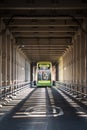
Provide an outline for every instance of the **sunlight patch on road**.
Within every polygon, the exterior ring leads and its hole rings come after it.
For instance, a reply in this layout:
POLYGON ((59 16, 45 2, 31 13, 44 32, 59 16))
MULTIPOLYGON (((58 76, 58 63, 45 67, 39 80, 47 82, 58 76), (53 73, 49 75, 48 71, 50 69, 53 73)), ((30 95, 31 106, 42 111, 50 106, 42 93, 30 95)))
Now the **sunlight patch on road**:
POLYGON ((71 106, 76 109, 76 114, 81 117, 87 117, 87 110, 86 110, 78 104, 73 100, 66 95, 61 91, 56 88, 55 88, 58 92, 59 93, 60 93, 71 106))

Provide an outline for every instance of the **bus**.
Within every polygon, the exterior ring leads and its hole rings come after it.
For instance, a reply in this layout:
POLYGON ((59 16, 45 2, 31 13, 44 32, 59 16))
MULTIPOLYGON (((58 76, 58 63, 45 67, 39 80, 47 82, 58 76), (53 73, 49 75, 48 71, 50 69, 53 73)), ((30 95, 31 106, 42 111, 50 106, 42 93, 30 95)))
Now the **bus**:
POLYGON ((37 65, 37 71, 36 75, 37 73, 36 79, 36 83, 37 87, 42 86, 42 87, 45 86, 43 87, 50 86, 51 88, 52 84, 52 63, 50 62, 38 62, 37 65))

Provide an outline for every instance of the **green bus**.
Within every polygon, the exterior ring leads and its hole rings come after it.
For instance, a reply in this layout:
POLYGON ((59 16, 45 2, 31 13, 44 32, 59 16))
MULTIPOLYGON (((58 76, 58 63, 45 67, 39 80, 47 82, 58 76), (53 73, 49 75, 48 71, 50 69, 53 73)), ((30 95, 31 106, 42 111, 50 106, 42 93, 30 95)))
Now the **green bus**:
POLYGON ((52 84, 52 63, 50 62, 38 62, 37 65, 37 78, 36 76, 37 80, 36 82, 37 86, 37 87, 42 86, 43 87, 44 86, 45 87, 50 86, 51 88, 52 84))

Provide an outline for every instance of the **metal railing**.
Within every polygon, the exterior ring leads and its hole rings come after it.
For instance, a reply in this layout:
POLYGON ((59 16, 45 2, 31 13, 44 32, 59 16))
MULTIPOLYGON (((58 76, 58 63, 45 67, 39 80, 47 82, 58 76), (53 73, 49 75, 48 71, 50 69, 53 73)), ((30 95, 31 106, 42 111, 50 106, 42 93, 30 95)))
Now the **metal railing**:
POLYGON ((8 95, 12 94, 13 96, 16 92, 20 91, 25 88, 31 84, 30 82, 20 82, 22 83, 13 84, 6 86, 1 86, 0 89, 0 99, 4 98, 8 95))
POLYGON ((66 83, 61 82, 57 81, 56 82, 56 86, 57 86, 63 90, 64 90, 69 93, 73 95, 77 98, 79 97, 80 98, 86 98, 87 96, 87 87, 83 85, 78 84, 66 83))

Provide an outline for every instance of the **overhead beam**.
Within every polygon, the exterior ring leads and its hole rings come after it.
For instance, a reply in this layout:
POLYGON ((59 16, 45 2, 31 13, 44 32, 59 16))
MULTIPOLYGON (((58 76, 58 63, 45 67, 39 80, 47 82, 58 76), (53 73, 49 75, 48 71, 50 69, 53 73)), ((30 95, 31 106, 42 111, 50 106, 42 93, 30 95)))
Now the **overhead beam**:
MULTIPOLYGON (((55 19, 53 20, 66 20, 71 19, 73 18, 67 15, 63 16, 65 15, 58 15, 54 17, 55 16, 48 16, 50 17, 46 16, 38 17, 40 16, 35 17, 37 16, 32 16, 32 17, 28 15, 14 15, 13 19, 16 20, 33 20, 33 19, 37 20, 35 19, 40 20, 49 20, 47 19, 51 20, 55 19)), ((83 17, 81 16, 77 16, 79 17, 74 17, 79 20, 84 18, 84 15, 83 17)), ((7 16, 2 17, 7 20, 9 20, 11 18, 7 16)))
POLYGON ((46 4, 46 3, 42 5, 42 2, 40 6, 40 3, 33 4, 31 5, 30 3, 30 5, 26 3, 22 4, 24 3, 20 3, 19 5, 19 1, 17 5, 17 1, 15 4, 14 1, 12 4, 12 2, 8 4, 10 5, 6 4, 8 3, 0 4, 0 9, 3 10, 83 10, 87 9, 87 4, 82 3, 84 4, 80 3, 79 4, 79 0, 76 4, 76 2, 72 2, 68 4, 67 2, 65 3, 60 3, 60 6, 59 6, 56 4, 49 4, 51 3, 46 4))
POLYGON ((38 32, 34 31, 36 32, 32 31, 34 32, 23 32, 13 33, 14 37, 15 36, 19 35, 17 36, 21 35, 25 35, 23 36, 28 35, 35 35, 33 36, 39 35, 43 35, 41 36, 46 35, 59 35, 57 36, 64 35, 71 36, 75 34, 72 32, 51 32, 53 31, 45 32, 38 32))
POLYGON ((53 50, 64 50, 69 47, 64 47, 66 48, 62 47, 61 48, 59 47, 53 47, 53 48, 49 46, 50 47, 47 47, 43 48, 45 47, 40 48, 42 47, 32 48, 33 47, 27 48, 20 48, 23 50, 32 50, 30 49, 35 50, 50 50, 48 49, 53 50))
POLYGON ((61 46, 61 43, 57 45, 53 44, 41 45, 43 44, 37 44, 31 45, 33 44, 27 45, 23 45, 25 44, 20 45, 20 48, 24 49, 23 48, 29 49, 27 48, 34 48, 32 49, 37 48, 39 48, 37 47, 42 48, 40 47, 45 48, 49 47, 48 48, 50 47, 55 48, 59 47, 57 48, 66 48, 68 46, 64 44, 65 45, 62 44, 61 46))
POLYGON ((73 28, 72 29, 68 29, 67 27, 67 29, 63 28, 62 29, 57 27, 57 28, 47 30, 47 28, 45 29, 36 29, 28 28, 24 28, 20 27, 22 28, 17 29, 19 28, 14 28, 16 29, 12 28, 10 29, 12 33, 21 32, 19 33, 24 32, 28 32, 33 33, 34 32, 38 32, 42 33, 42 32, 46 33, 53 32, 55 33, 56 31, 56 33, 61 32, 76 32, 78 30, 73 28))
POLYGON ((15 21, 10 23, 9 26, 10 27, 17 27, 15 26, 20 27, 50 27, 48 26, 52 27, 50 26, 55 27, 59 27, 57 26, 61 27, 59 26, 66 26, 64 27, 71 26, 79 26, 79 24, 74 21, 70 20, 64 21, 66 20, 60 20, 53 22, 49 22, 48 20, 48 22, 44 20, 44 21, 31 22, 30 20, 25 21, 27 20, 24 20, 20 21, 15 21))
POLYGON ((20 46, 21 50, 32 50, 30 49, 34 50, 43 49, 41 50, 50 49, 54 50, 59 49, 57 50, 61 49, 65 49, 69 47, 67 46, 65 47, 61 46, 62 47, 55 46, 52 47, 52 46, 47 47, 49 46, 45 47, 41 47, 40 46, 36 47, 25 47, 21 48, 20 46))
POLYGON ((49 37, 54 38, 65 38, 63 39, 69 38, 67 39, 72 38, 72 35, 67 34, 63 35, 55 35, 49 34, 51 35, 28 35, 16 34, 17 35, 13 35, 17 38, 22 38, 20 37, 25 38, 29 37, 28 38, 30 37, 31 38, 36 38, 34 37, 39 38, 51 38, 49 37))

